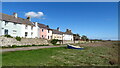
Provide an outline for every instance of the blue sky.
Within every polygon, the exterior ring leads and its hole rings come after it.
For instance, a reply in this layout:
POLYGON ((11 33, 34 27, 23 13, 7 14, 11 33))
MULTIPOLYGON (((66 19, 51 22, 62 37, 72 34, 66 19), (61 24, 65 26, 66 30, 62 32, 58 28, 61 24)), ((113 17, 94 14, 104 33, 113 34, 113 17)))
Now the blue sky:
POLYGON ((55 29, 59 26, 61 31, 65 31, 67 28, 72 30, 73 33, 79 33, 80 35, 84 35, 88 36, 88 38, 92 39, 96 38, 101 39, 113 39, 113 40, 118 38, 118 3, 116 2, 10 2, 3 2, 2 5, 3 5, 2 8, 3 9, 2 12, 6 14, 12 15, 13 12, 17 12, 19 17, 26 18, 25 15, 25 13, 33 11, 34 12, 43 12, 45 16, 44 17, 45 19, 32 18, 32 21, 37 21, 44 24, 48 25, 52 28, 55 29))

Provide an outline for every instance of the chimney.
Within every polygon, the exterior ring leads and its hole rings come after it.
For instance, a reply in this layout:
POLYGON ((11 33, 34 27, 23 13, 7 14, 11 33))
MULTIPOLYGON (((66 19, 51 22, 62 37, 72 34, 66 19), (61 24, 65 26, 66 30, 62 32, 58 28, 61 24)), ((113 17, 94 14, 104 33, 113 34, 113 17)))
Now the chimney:
POLYGON ((18 17, 17 13, 13 13, 13 15, 16 19, 18 17))
POLYGON ((31 21, 31 17, 29 16, 26 18, 30 21, 31 21))
POLYGON ((60 31, 60 29, 61 28, 57 27, 57 30, 60 31))
POLYGON ((37 27, 38 26, 38 22, 35 22, 35 26, 37 27))
POLYGON ((72 31, 70 30, 69 30, 70 32, 72 31))
POLYGON ((49 28, 49 25, 46 26, 49 28))
POLYGON ((66 29, 66 32, 69 32, 69 29, 66 29))

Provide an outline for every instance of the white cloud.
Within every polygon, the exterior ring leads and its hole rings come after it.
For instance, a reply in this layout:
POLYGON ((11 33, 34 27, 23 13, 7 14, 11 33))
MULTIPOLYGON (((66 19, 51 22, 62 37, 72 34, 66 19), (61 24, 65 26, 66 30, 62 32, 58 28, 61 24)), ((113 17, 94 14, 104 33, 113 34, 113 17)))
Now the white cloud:
POLYGON ((26 14, 24 15, 28 17, 29 16, 32 18, 40 18, 44 16, 43 12, 36 12, 38 13, 34 12, 31 11, 31 12, 24 13, 26 14))

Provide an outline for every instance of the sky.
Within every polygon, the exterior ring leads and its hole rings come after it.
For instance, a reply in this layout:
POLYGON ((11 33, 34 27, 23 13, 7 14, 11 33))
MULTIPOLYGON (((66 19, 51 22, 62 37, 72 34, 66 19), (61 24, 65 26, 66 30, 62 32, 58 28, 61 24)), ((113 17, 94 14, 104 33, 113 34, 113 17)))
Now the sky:
POLYGON ((120 1, 120 0, 0 0, 3 2, 116 2, 120 1))
POLYGON ((33 22, 38 22, 47 25, 51 26, 49 27, 55 29, 60 26, 60 30, 64 32, 67 30, 65 29, 71 29, 73 33, 77 33, 81 35, 85 35, 89 38, 92 39, 96 39, 113 40, 117 40, 118 38, 118 3, 116 2, 3 2, 2 5, 2 13, 3 13, 7 14, 12 15, 14 11, 15 12, 19 14, 17 15, 22 18, 26 18, 26 15, 29 15, 33 16, 31 20, 33 22))

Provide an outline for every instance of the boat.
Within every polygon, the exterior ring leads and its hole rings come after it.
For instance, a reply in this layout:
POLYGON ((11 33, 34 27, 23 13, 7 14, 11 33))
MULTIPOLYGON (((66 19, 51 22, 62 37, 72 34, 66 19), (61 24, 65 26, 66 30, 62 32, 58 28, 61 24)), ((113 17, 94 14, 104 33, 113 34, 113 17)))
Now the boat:
POLYGON ((72 49, 81 49, 79 50, 85 49, 83 47, 71 45, 69 45, 68 43, 67 48, 72 49))

